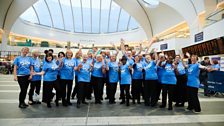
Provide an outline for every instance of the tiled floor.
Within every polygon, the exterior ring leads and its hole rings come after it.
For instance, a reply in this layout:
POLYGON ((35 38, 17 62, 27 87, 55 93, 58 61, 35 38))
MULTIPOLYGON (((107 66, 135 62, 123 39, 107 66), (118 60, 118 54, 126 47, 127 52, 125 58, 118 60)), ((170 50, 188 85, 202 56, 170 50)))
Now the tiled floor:
POLYGON ((108 104, 108 100, 104 100, 102 105, 94 104, 94 100, 88 101, 90 103, 87 105, 82 105, 80 109, 75 108, 76 100, 72 100, 74 106, 64 107, 60 104, 57 108, 53 103, 53 107, 51 109, 47 108, 45 104, 29 106, 27 109, 18 109, 18 98, 19 88, 17 82, 13 81, 13 76, 9 75, 0 75, 0 126, 63 126, 86 125, 95 125, 126 126, 146 126, 151 125, 174 126, 179 125, 183 126, 187 125, 192 126, 224 126, 224 99, 222 95, 220 98, 214 97, 205 97, 200 94, 200 98, 202 110, 201 114, 195 114, 190 111, 185 111, 185 108, 176 108, 175 106, 173 111, 169 111, 166 109, 161 109, 158 107, 153 108, 149 107, 145 107, 143 104, 139 105, 138 104, 134 105, 132 104, 128 107, 119 104, 120 101, 118 100, 119 92, 117 92, 117 103, 113 105, 108 104))

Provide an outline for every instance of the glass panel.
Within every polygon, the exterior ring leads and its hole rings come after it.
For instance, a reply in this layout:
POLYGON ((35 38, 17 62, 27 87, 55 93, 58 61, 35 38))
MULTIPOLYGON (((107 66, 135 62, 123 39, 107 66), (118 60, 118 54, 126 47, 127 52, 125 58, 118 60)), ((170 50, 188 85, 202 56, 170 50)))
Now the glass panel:
POLYGON ((75 32, 82 32, 82 20, 81 9, 81 5, 80 0, 72 0, 72 4, 74 12, 74 16, 75 26, 75 32))
POLYGON ((126 31, 127 29, 128 22, 129 18, 129 14, 124 10, 122 9, 121 13, 118 27, 118 31, 126 31))
POLYGON ((21 18, 24 20, 30 21, 32 23, 38 23, 38 19, 36 14, 35 13, 35 12, 31 6, 30 8, 25 11, 20 17, 21 18))
POLYGON ((120 10, 120 7, 114 2, 112 2, 112 5, 110 17, 109 32, 116 32, 117 28, 118 19, 120 10))
POLYGON ((49 13, 49 12, 45 3, 44 0, 39 0, 38 2, 34 4, 34 6, 36 10, 40 20, 40 24, 45 25, 51 27, 52 27, 51 19, 49 13))
POLYGON ((72 12, 71 7, 70 0, 60 0, 60 1, 62 8, 64 18, 65 26, 65 30, 72 31, 74 31, 73 25, 72 12))
POLYGON ((131 18, 128 30, 130 30, 138 28, 139 26, 138 22, 132 17, 131 18))
POLYGON ((63 19, 62 16, 61 11, 58 0, 46 0, 47 5, 48 4, 52 18, 53 22, 55 28, 64 29, 63 23, 63 19))
POLYGON ((99 33, 100 32, 99 28, 99 24, 100 12, 100 0, 92 0, 92 32, 95 33, 99 33))
POLYGON ((108 31, 108 26, 109 12, 110 4, 111 0, 102 0, 101 7, 101 33, 107 33, 108 31))
POLYGON ((83 15, 83 22, 84 28, 84 32, 86 32, 90 33, 91 31, 91 17, 90 10, 91 12, 90 7, 90 0, 82 0, 83 15))

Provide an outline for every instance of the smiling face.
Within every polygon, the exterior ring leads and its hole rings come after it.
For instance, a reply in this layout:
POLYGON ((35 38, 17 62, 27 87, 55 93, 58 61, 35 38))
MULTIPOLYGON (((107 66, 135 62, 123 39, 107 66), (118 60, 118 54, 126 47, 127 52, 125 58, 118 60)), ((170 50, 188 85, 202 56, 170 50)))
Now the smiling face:
POLYGON ((21 51, 23 56, 26 56, 29 52, 29 48, 25 47, 24 48, 23 47, 21 51))
POLYGON ((52 60, 52 56, 48 56, 47 59, 48 62, 51 62, 52 60))
POLYGON ((100 55, 99 54, 96 58, 97 62, 102 62, 102 56, 100 55))
POLYGON ((116 60, 116 56, 115 55, 111 55, 110 60, 113 62, 117 61, 116 60))
POLYGON ((84 62, 86 62, 88 58, 88 55, 87 54, 83 54, 83 56, 82 57, 84 62))
POLYGON ((151 61, 151 56, 150 55, 146 55, 145 57, 147 61, 151 61))
POLYGON ((196 63, 197 61, 197 57, 198 59, 197 55, 192 55, 191 57, 191 61, 192 63, 196 63))
POLYGON ((135 58, 135 62, 139 62, 139 57, 137 55, 135 58))
POLYGON ((73 54, 74 53, 70 50, 67 50, 66 53, 67 58, 70 58, 68 59, 72 58, 73 54))

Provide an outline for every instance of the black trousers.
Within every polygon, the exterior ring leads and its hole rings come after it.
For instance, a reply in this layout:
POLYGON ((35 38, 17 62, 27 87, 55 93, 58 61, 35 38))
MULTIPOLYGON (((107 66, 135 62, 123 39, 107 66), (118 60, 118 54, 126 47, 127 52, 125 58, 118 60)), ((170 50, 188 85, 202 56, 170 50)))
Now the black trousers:
POLYGON ((101 99, 103 88, 103 78, 101 77, 96 77, 92 76, 92 82, 94 91, 95 101, 97 102, 101 101, 101 99))
POLYGON ((173 98, 174 98, 175 85, 169 84, 162 84, 162 105, 165 106, 166 106, 167 100, 167 92, 168 94, 168 106, 171 107, 172 107, 173 98))
POLYGON ((72 93, 72 97, 75 97, 78 91, 78 76, 76 74, 75 79, 75 86, 72 93))
POLYGON ((25 103, 26 93, 27 95, 27 90, 29 86, 30 81, 28 80, 30 75, 26 75, 28 76, 17 76, 19 85, 20 87, 19 100, 19 104, 21 104, 25 103))
POLYGON ((31 81, 31 83, 29 93, 29 100, 32 101, 33 101, 33 97, 34 91, 35 89, 35 93, 39 95, 40 93, 41 84, 41 80, 37 80, 39 81, 31 81))
POLYGON ((188 101, 188 109, 191 110, 195 110, 196 112, 200 112, 201 110, 200 103, 198 97, 198 88, 191 87, 187 86, 188 101))
POLYGON ((138 99, 136 100, 140 102, 140 95, 142 91, 142 79, 134 79, 132 81, 132 85, 131 90, 133 101, 135 101, 135 99, 138 99))
POLYGON ((129 101, 130 97, 130 84, 121 84, 120 87, 122 99, 122 101, 125 101, 125 97, 126 95, 126 100, 129 101), (125 95, 124 93, 125 91, 125 95))
POLYGON ((156 92, 158 93, 156 93, 157 95, 156 94, 157 102, 160 98, 160 95, 162 90, 162 86, 161 82, 158 81, 156 92))
POLYGON ((55 81, 43 81, 43 96, 42 101, 48 103, 50 103, 54 95, 52 93, 53 87, 56 91, 56 100, 59 100, 60 96, 60 86, 57 80, 55 81))
POLYGON ((87 82, 79 82, 78 87, 77 97, 78 99, 77 103, 79 103, 80 105, 80 103, 85 101, 86 94, 87 90, 87 86, 90 84, 87 82))
POLYGON ((178 103, 184 104, 187 100, 187 76, 185 75, 181 75, 177 76, 177 83, 175 92, 175 96, 176 104, 180 104, 178 103))
POLYGON ((64 103, 66 98, 67 102, 70 102, 71 92, 72 90, 73 80, 71 80, 61 79, 60 81, 61 83, 60 84, 62 96, 62 100, 64 103))
POLYGON ((109 102, 114 102, 115 100, 115 96, 117 88, 117 83, 109 83, 108 86, 108 95, 107 95, 109 99, 109 102))
POLYGON ((144 101, 145 99, 145 104, 148 105, 155 106, 158 100, 157 97, 158 97, 157 94, 157 89, 158 81, 156 80, 145 80, 144 85, 144 91, 145 97, 144 101))
POLYGON ((86 97, 90 99, 91 99, 91 98, 93 91, 93 80, 91 75, 91 80, 89 84, 88 82, 86 89, 87 87, 86 97))

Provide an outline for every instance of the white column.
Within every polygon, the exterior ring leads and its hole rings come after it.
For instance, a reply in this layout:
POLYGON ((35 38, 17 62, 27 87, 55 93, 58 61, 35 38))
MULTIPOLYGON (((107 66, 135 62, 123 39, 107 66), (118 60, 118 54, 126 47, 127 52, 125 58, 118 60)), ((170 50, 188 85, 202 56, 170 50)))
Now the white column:
POLYGON ((8 34, 7 33, 3 31, 2 34, 2 41, 0 50, 3 51, 7 51, 7 46, 8 38, 8 34))

